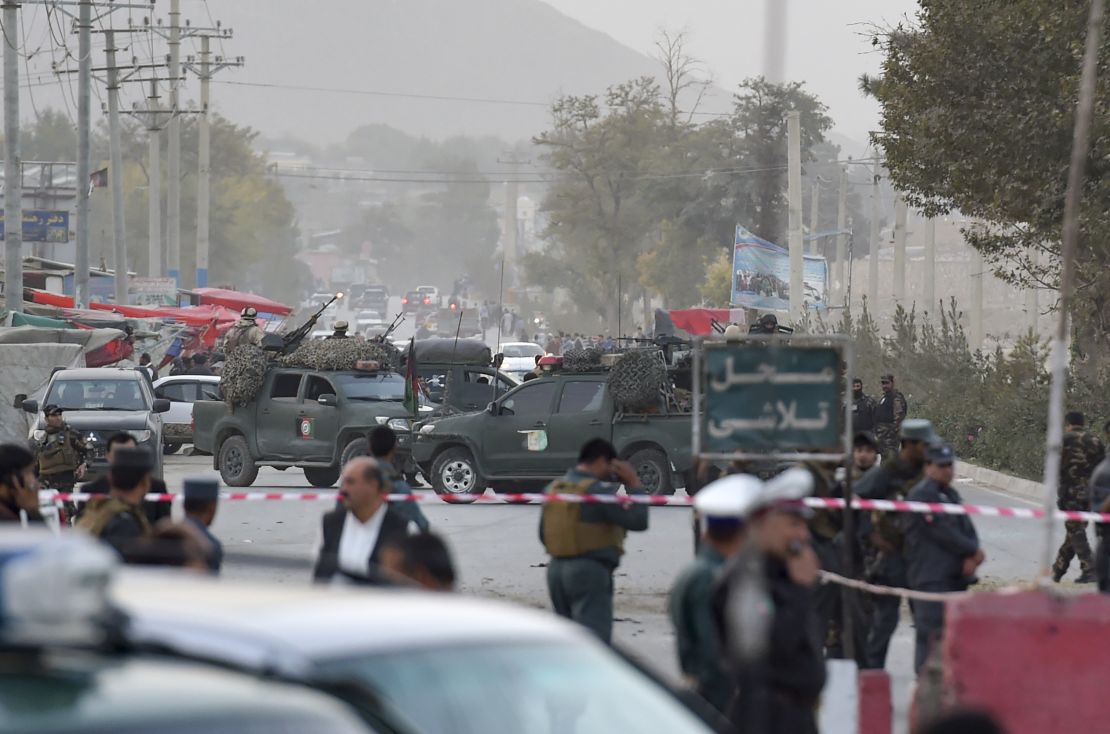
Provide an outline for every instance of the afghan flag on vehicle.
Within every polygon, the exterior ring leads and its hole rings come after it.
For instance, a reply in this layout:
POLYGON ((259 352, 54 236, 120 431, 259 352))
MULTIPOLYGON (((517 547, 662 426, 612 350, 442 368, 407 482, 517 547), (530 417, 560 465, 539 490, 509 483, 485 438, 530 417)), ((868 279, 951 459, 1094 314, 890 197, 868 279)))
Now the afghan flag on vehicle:
POLYGON ((403 403, 406 408, 413 416, 417 416, 419 403, 419 387, 417 382, 418 378, 415 351, 415 337, 411 338, 406 357, 405 376, 405 386, 404 399, 403 403))

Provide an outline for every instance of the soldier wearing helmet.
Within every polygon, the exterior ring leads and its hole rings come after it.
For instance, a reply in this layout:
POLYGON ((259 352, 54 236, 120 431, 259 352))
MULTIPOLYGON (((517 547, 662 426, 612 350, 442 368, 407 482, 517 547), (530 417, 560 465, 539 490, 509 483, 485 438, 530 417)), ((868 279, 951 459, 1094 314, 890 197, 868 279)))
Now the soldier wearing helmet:
POLYGON ((248 306, 242 309, 240 318, 225 335, 223 349, 225 353, 229 353, 237 347, 245 345, 261 346, 264 332, 256 323, 257 313, 255 308, 248 306))
POLYGON ((326 338, 329 339, 344 339, 348 338, 348 333, 349 326, 347 321, 343 320, 334 321, 333 328, 333 333, 326 338))

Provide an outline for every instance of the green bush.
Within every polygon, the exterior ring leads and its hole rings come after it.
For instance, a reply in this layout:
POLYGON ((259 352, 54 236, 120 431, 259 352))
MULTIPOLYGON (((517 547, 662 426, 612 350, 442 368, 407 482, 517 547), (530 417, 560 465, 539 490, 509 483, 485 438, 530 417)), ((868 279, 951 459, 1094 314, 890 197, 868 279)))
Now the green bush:
MULTIPOLYGON (((867 392, 878 398, 880 374, 893 373, 898 387, 907 397, 909 416, 931 419, 938 434, 953 445, 961 459, 1036 481, 1043 477, 1049 379, 1047 368, 1050 348, 1030 331, 1006 352, 999 348, 992 352, 971 351, 954 298, 939 314, 939 323, 920 319, 914 309, 897 308, 889 337, 881 335, 865 304, 858 318, 846 311, 837 325, 827 324, 819 318, 805 320, 798 331, 851 335, 854 346, 854 377, 862 378, 867 392)), ((1090 425, 1096 432, 1110 415, 1110 401, 1104 376, 1090 383, 1068 374, 1067 409, 1084 411, 1090 425)))

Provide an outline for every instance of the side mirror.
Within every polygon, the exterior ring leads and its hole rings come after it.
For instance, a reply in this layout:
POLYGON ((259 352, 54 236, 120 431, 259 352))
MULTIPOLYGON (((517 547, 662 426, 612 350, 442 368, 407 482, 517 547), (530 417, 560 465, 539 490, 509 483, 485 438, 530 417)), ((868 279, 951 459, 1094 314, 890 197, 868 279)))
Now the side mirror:
POLYGON ((23 411, 34 414, 38 412, 39 408, 39 404, 37 400, 29 399, 24 399, 21 404, 23 411))
POLYGON ((19 393, 14 396, 13 400, 12 407, 18 410, 22 410, 22 403, 27 399, 27 395, 23 393, 19 393))
POLYGON ((495 402, 489 402, 486 408, 486 412, 493 416, 497 416, 497 407, 495 402))
POLYGON ((169 400, 162 398, 158 398, 153 401, 152 408, 152 412, 157 413, 164 413, 169 411, 171 407, 171 403, 169 400))
POLYGON ((334 394, 323 394, 318 397, 317 401, 319 405, 331 407, 336 407, 338 404, 338 397, 334 394))

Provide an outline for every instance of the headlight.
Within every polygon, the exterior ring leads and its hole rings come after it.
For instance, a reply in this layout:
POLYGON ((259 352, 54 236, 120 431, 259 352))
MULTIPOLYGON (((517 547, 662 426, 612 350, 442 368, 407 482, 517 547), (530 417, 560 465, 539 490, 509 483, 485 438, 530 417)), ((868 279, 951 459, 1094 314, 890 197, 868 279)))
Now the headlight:
POLYGON ((424 434, 428 434, 432 433, 435 429, 435 423, 424 424, 419 430, 419 433, 424 434))
POLYGON ((387 426, 395 431, 408 432, 411 427, 409 419, 397 418, 388 420, 387 426))
POLYGON ((34 441, 40 441, 44 439, 46 435, 45 430, 41 429, 35 429, 32 434, 34 441))
POLYGON ((151 437, 151 430, 133 430, 127 432, 135 439, 136 443, 141 443, 149 441, 151 437))

